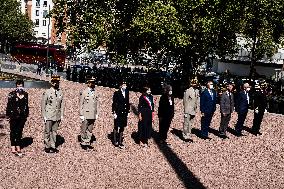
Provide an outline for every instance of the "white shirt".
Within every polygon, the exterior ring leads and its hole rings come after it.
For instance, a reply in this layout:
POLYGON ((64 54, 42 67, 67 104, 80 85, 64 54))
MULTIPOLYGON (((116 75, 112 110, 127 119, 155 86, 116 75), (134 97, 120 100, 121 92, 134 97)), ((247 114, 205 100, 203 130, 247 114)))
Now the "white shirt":
POLYGON ((122 94, 125 99, 125 90, 121 89, 122 94))

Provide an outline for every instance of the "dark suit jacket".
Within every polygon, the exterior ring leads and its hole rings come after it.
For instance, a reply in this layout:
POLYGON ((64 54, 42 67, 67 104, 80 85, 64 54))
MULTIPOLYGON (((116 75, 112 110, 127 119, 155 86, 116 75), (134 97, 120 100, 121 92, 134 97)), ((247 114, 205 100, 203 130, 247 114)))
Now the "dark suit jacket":
POLYGON ((264 112, 267 106, 267 99, 266 95, 262 92, 261 91, 257 91, 254 93, 253 100, 253 107, 254 109, 258 108, 259 112, 264 112))
POLYGON ((162 95, 159 102, 158 112, 158 116, 160 119, 160 117, 172 119, 174 115, 174 99, 175 98, 171 97, 172 103, 172 105, 170 105, 169 99, 167 95, 162 95))
POLYGON ((126 114, 129 113, 130 109, 129 98, 129 92, 127 89, 125 92, 125 99, 124 97, 121 90, 117 90, 119 91, 114 92, 113 96, 112 111, 114 113, 118 114, 118 115, 122 114, 126 114))
POLYGON ((208 90, 209 89, 205 89, 201 94, 200 99, 200 109, 202 113, 214 113, 216 109, 216 91, 214 90, 212 90, 213 96, 213 100, 212 98, 208 90))
POLYGON ((247 94, 246 96, 245 91, 241 91, 237 94, 236 103, 236 111, 239 113, 247 113, 248 111, 249 105, 247 99, 247 94))
POLYGON ((232 92, 231 95, 231 102, 229 96, 227 92, 228 91, 224 92, 221 96, 220 101, 220 112, 225 114, 229 114, 233 112, 234 110, 234 96, 232 92))
POLYGON ((28 93, 26 92, 24 92, 24 95, 23 99, 19 99, 17 96, 16 91, 13 91, 9 93, 7 106, 6 111, 6 116, 7 116, 11 119, 19 119, 17 118, 26 119, 29 115, 28 96, 28 93))

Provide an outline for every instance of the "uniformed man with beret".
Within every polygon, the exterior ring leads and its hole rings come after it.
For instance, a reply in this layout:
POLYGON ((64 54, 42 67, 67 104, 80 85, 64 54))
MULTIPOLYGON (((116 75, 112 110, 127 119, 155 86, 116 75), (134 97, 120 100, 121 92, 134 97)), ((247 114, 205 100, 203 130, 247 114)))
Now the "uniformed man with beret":
POLYGON ((123 139, 123 135, 124 129, 127 125, 127 118, 130 112, 129 96, 129 92, 127 89, 127 85, 125 81, 121 81, 119 90, 115 91, 113 95, 112 111, 114 119, 114 128, 113 132, 114 138, 113 137, 115 147, 119 146, 120 149, 124 148, 123 139))
POLYGON ((60 123, 63 118, 64 112, 64 107, 63 94, 60 88, 59 87, 60 80, 60 76, 54 75, 51 78, 51 88, 47 90, 43 93, 42 102, 42 115, 44 119, 45 126, 44 131, 44 136, 45 152, 48 153, 56 153, 60 152, 56 148, 56 141, 57 131, 60 123))
POLYGON ((95 89, 95 77, 91 77, 87 78, 87 85, 88 87, 80 93, 80 99, 79 106, 80 114, 80 118, 82 122, 81 129, 81 146, 83 150, 93 149, 93 147, 91 144, 92 132, 95 122, 95 121, 98 117, 98 97, 97 92, 95 89))

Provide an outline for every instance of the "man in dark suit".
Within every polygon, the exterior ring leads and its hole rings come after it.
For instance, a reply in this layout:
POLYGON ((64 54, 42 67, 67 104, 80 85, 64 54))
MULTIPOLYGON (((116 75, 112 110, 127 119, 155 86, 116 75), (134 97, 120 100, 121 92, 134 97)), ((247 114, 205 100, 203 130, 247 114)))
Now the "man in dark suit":
POLYGON ((254 92, 253 99, 254 118, 253 123, 252 130, 252 134, 256 135, 260 135, 263 133, 260 133, 260 127, 263 117, 267 104, 267 98, 265 92, 265 84, 261 84, 261 86, 257 85, 255 87, 256 91, 254 92))
POLYGON ((219 130, 221 138, 227 138, 226 133, 227 128, 230 120, 231 119, 231 115, 234 110, 234 97, 232 92, 233 90, 233 85, 230 83, 228 83, 227 86, 227 91, 225 91, 222 95, 220 99, 220 103, 221 121, 219 130))
POLYGON ((114 138, 114 144, 115 146, 119 146, 121 149, 124 148, 123 141, 123 135, 124 129, 127 125, 127 118, 129 114, 130 110, 129 97, 129 91, 126 89, 127 87, 125 80, 120 83, 120 87, 118 91, 114 92, 113 98, 112 111, 114 119, 114 128, 113 132, 114 138), (118 137, 118 141, 117 139, 118 137))
POLYGON ((212 88, 214 88, 213 82, 212 81, 208 81, 206 87, 207 87, 201 94, 200 99, 200 103, 201 117, 202 115, 201 122, 201 138, 205 139, 209 139, 208 134, 210 124, 213 116, 216 109, 216 91, 212 88))
POLYGON ((244 83, 241 90, 238 94, 236 100, 236 110, 238 114, 238 119, 237 123, 235 127, 237 137, 238 136, 243 136, 242 131, 244 122, 246 118, 248 111, 250 99, 249 95, 250 87, 249 83, 244 83))

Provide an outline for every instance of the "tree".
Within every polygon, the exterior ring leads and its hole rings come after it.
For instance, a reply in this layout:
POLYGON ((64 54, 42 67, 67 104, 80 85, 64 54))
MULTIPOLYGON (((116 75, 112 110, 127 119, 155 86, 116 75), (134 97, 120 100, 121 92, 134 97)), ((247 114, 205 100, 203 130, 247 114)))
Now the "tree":
POLYGON ((20 9, 20 5, 18 1, 16 0, 0 0, 1 5, 0 10, 0 42, 2 50, 6 49, 6 47, 17 42, 26 41, 28 41, 32 39, 32 30, 33 24, 26 15, 22 14, 20 9))
POLYGON ((241 23, 240 21, 241 28, 240 32, 242 33, 247 40, 246 46, 251 50, 251 58, 250 73, 250 77, 252 77, 254 71, 254 67, 255 63, 266 55, 271 58, 276 51, 277 51, 281 44, 281 37, 283 37, 284 31, 284 5, 282 0, 276 0, 272 1, 268 0, 248 0, 244 3, 242 5, 241 23))

